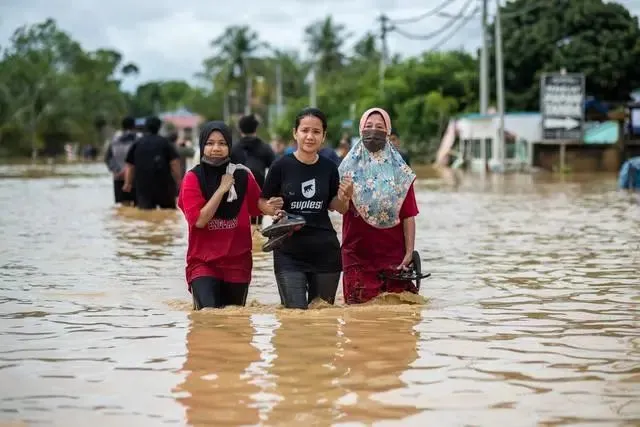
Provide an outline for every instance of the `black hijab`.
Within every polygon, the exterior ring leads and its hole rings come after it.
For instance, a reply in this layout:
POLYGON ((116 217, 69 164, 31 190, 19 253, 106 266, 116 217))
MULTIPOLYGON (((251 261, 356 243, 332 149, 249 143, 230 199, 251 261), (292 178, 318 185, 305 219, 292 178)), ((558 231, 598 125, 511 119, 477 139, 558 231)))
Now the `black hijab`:
MULTIPOLYGON (((224 196, 214 216, 215 218, 224 219, 232 219, 237 217, 245 197, 247 191, 248 179, 248 170, 241 168, 237 168, 233 174, 235 182, 234 187, 237 195, 237 199, 230 202, 227 201, 228 191, 224 196)), ((192 169, 192 170, 198 178, 203 196, 208 201, 219 187, 222 176, 226 173, 226 169, 230 161, 230 157, 225 163, 219 166, 213 166, 202 161, 192 169)), ((213 131, 219 131, 223 136, 228 146, 230 153, 232 146, 232 133, 228 126, 222 121, 210 121, 202 126, 199 137, 199 143, 201 159, 204 154, 204 148, 209 137, 213 131)))

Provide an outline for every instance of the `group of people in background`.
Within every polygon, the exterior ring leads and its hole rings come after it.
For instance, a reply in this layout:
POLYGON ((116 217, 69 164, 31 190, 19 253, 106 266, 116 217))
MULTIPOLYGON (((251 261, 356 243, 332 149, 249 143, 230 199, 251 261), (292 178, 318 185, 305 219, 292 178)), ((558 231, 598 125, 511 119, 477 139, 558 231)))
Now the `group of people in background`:
POLYGON ((240 126, 241 140, 234 143, 231 129, 222 121, 211 121, 202 126, 199 137, 200 163, 184 175, 177 204, 187 221, 189 233, 186 260, 186 281, 195 309, 224 307, 230 305, 245 306, 252 274, 252 219, 267 214, 277 221, 285 221, 289 213, 304 218, 304 226, 286 238, 273 252, 274 273, 282 305, 288 308, 305 309, 317 297, 333 305, 341 275, 343 280, 344 299, 347 304, 364 303, 384 292, 419 292, 411 280, 380 275, 385 271, 403 271, 410 267, 415 243, 415 216, 419 213, 413 187, 415 175, 391 141, 391 120, 386 111, 376 107, 364 113, 359 124, 360 137, 338 163, 320 154, 327 136, 327 119, 323 112, 315 108, 306 108, 297 115, 292 131, 296 146, 290 152, 270 154, 262 141, 257 142, 255 132, 257 124, 254 118, 242 118, 240 126), (343 216, 342 245, 328 214, 333 210, 343 216), (250 162, 246 155, 254 155, 250 162))

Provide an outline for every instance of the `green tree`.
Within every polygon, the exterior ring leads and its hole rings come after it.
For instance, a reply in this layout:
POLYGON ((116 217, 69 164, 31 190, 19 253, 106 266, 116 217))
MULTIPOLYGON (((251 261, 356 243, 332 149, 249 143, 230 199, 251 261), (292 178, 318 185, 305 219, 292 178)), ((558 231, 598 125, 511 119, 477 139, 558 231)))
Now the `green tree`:
POLYGON ((308 45, 309 51, 315 59, 321 74, 326 73, 330 73, 341 69, 345 64, 345 55, 342 50, 345 43, 351 36, 347 31, 345 25, 334 23, 332 16, 328 16, 322 20, 317 21, 305 28, 305 39, 308 45))
MULTIPOLYGON (((640 74, 637 69, 640 62, 640 31, 637 17, 633 17, 625 7, 616 3, 599 0, 558 0, 535 3, 529 0, 514 0, 501 8, 505 75, 506 103, 508 108, 534 110, 539 109, 539 84, 541 72, 556 72, 563 68, 570 72, 585 72, 587 93, 600 99, 611 101, 626 101, 631 91, 640 86, 640 74)), ((494 64, 494 49, 491 49, 490 64, 494 64)), ((494 31, 492 25, 489 32, 492 45, 494 31)))

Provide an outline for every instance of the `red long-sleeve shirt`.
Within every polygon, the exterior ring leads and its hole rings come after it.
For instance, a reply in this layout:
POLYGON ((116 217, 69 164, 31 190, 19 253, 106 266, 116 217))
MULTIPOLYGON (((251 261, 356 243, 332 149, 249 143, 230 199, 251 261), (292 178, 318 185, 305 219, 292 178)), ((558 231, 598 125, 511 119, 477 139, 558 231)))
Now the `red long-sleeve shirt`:
POLYGON ((246 194, 237 217, 232 219, 221 219, 213 217, 203 229, 195 226, 201 210, 207 202, 203 196, 197 176, 191 171, 184 176, 179 196, 178 206, 183 212, 189 227, 188 247, 186 258, 186 278, 188 285, 196 278, 205 276, 212 277, 231 283, 242 283, 247 284, 251 281, 252 261, 252 235, 250 217, 261 215, 258 205, 261 190, 252 174, 248 174, 246 194))

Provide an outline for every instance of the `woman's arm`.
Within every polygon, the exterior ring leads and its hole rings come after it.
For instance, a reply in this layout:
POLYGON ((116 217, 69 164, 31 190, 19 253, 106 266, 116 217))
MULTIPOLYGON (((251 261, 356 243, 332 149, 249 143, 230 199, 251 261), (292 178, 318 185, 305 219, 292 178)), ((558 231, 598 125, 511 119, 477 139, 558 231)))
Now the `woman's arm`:
POLYGON ((405 254, 403 259, 401 263, 396 269, 406 269, 412 260, 413 253, 415 246, 415 216, 405 218, 402 222, 405 246, 405 254))
POLYGON ((415 247, 415 234, 416 232, 415 217, 411 217, 403 219, 403 228, 405 244, 405 256, 408 255, 411 257, 415 247))
POLYGON ((340 195, 336 195, 331 201, 329 207, 330 210, 339 212, 339 213, 343 215, 348 211, 349 205, 349 200, 341 200, 340 195))
POLYGON ((258 207, 264 215, 276 216, 281 209, 283 209, 284 201, 281 195, 282 181, 282 173, 279 162, 275 162, 271 167, 268 172, 263 185, 260 197, 258 201, 258 207))
POLYGON ((209 200, 202 208, 200 212, 199 216, 195 224, 196 228, 204 228, 208 222, 212 219, 216 212, 224 196, 225 192, 219 188, 218 189, 209 200))
POLYGON ((329 210, 336 211, 343 215, 349 210, 349 202, 353 194, 353 185, 351 178, 345 177, 341 183, 337 168, 332 175, 330 186, 331 192, 336 195, 332 199, 329 205, 329 210))

